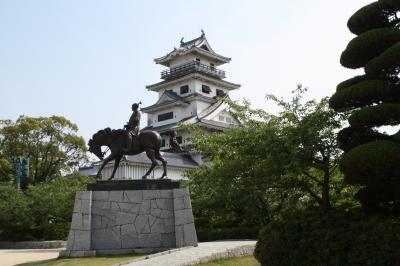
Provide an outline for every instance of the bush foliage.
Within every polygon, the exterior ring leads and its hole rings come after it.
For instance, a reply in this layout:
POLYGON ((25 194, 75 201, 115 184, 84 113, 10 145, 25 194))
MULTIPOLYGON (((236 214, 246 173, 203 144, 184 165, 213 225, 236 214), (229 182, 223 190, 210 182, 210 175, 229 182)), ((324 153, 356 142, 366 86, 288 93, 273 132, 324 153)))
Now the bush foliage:
POLYGON ((208 228, 196 227, 196 232, 198 239, 200 242, 220 240, 227 239, 257 239, 260 227, 250 226, 248 227, 243 227, 221 228, 208 228))
POLYGON ((350 41, 347 47, 343 53, 342 53, 340 61, 343 66, 350 68, 359 68, 364 66, 372 59, 376 56, 380 54, 387 49, 400 41, 400 30, 395 28, 385 28, 383 29, 374 29, 364 33, 350 41))
POLYGON ((6 184, 0 185, 0 240, 5 241, 44 240, 53 240, 66 239, 69 231, 74 203, 75 193, 86 189, 86 184, 91 180, 86 177, 81 177, 72 179, 59 177, 52 181, 30 186, 24 191, 18 190, 12 186, 6 184))
POLYGON ((359 10, 349 19, 348 23, 348 27, 351 32, 358 35, 370 30, 378 28, 395 27, 398 22, 398 19, 390 19, 397 14, 396 13, 400 7, 400 6, 397 0, 379 0, 368 5, 364 7, 359 10))
POLYGON ((365 66, 365 71, 368 75, 375 76, 386 76, 397 77, 400 72, 400 43, 397 43, 384 51, 383 53, 369 61, 365 66))
POLYGON ((400 160, 400 144, 390 141, 376 141, 364 145, 360 145, 344 155, 341 164, 341 170, 347 172, 346 179, 351 183, 360 183, 364 185, 376 181, 374 177, 377 176, 382 179, 400 178, 400 164, 398 163, 400 160), (374 154, 374 158, 370 156, 369 153, 374 154))
POLYGON ((13 186, 9 185, 0 185, 0 240, 30 240, 34 239, 32 232, 35 226, 33 220, 33 213, 31 209, 31 203, 24 193, 13 186))
POLYGON ((357 108, 374 104, 378 104, 381 102, 395 102, 400 100, 400 86, 385 80, 365 80, 367 81, 362 81, 355 84, 346 88, 336 92, 331 98, 329 103, 331 107, 339 111, 346 111, 350 109, 357 108))
POLYGON ((303 210, 285 214, 279 219, 270 223, 261 230, 255 252, 256 259, 264 266, 296 265, 300 266, 319 265, 345 266, 350 265, 370 266, 381 265, 398 265, 399 261, 400 239, 400 220, 396 218, 389 218, 379 215, 366 216, 358 209, 345 210, 333 209, 326 213, 314 210, 303 210))

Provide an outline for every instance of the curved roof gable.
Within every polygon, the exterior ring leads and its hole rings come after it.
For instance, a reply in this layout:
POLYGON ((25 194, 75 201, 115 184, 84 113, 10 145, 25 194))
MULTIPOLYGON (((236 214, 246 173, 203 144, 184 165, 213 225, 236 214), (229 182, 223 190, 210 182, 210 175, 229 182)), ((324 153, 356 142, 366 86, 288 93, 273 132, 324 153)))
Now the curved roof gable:
POLYGON ((170 104, 179 105, 187 105, 189 104, 185 102, 183 98, 174 92, 169 90, 167 90, 162 94, 156 103, 152 105, 147 107, 141 108, 141 111, 145 112, 150 111, 157 109, 159 109, 165 107, 170 106, 170 104))
POLYGON ((177 56, 179 56, 194 52, 198 53, 215 60, 221 64, 228 63, 231 59, 218 54, 214 52, 205 36, 204 31, 202 31, 202 35, 199 37, 189 41, 184 42, 182 37, 179 48, 176 48, 165 56, 154 59, 157 64, 160 64, 165 66, 169 66, 170 62, 177 56))

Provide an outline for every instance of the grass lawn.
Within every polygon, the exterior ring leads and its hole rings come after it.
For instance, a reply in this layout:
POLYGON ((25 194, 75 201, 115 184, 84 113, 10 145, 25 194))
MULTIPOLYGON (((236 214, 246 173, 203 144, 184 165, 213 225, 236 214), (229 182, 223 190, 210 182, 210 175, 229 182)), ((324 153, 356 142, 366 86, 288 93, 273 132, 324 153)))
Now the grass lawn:
POLYGON ((75 258, 68 258, 54 259, 42 261, 34 262, 19 264, 16 266, 34 266, 38 265, 43 266, 106 266, 111 265, 116 263, 129 261, 143 256, 145 255, 125 255, 123 256, 119 256, 97 257, 75 258))
POLYGON ((200 264, 197 266, 260 266, 260 263, 252 256, 246 256, 242 257, 239 257, 227 259, 213 261, 208 263, 200 264))

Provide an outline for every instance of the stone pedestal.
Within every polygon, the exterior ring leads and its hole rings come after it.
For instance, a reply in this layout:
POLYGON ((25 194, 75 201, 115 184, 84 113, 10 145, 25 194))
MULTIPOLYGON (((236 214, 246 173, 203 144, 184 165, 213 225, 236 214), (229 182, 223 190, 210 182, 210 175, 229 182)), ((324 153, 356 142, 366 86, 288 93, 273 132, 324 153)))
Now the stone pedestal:
POLYGON ((62 252, 59 256, 70 257, 105 255, 159 251, 187 246, 197 246, 197 241, 189 193, 186 188, 179 188, 179 183, 168 180, 133 180, 131 181, 102 181, 88 186, 89 191, 79 192, 76 195, 74 210, 66 251, 62 252))

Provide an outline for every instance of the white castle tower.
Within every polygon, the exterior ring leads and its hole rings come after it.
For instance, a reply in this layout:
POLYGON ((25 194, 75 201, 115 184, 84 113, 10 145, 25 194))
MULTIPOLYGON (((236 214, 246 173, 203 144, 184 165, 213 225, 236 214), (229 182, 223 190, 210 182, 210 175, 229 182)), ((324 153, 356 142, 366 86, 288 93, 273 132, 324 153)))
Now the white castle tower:
POLYGON ((162 149, 167 151, 170 147, 169 142, 169 132, 175 129, 178 133, 177 141, 183 144, 187 143, 187 134, 178 128, 178 123, 194 123, 211 131, 222 130, 229 128, 239 123, 229 114, 227 105, 217 101, 217 97, 229 97, 229 91, 240 88, 240 85, 225 81, 225 71, 216 68, 231 61, 231 59, 218 54, 213 50, 205 36, 203 30, 201 36, 185 43, 182 38, 180 46, 164 56, 153 60, 158 63, 169 68, 161 72, 161 82, 146 86, 147 89, 158 93, 159 97, 158 101, 154 104, 150 106, 142 108, 141 111, 147 114, 148 122, 146 129, 158 131, 163 138, 162 149))
MULTIPOLYGON (((141 130, 153 130, 159 132, 162 137, 162 145, 163 157, 167 160, 168 178, 173 179, 182 179, 184 170, 195 168, 202 163, 201 156, 194 151, 191 156, 170 152, 169 133, 174 129, 178 134, 177 141, 182 144, 188 143, 187 137, 189 133, 179 129, 178 124, 183 123, 196 124, 211 132, 220 131, 236 126, 240 123, 229 114, 228 105, 217 100, 220 97, 228 97, 231 90, 239 89, 240 85, 225 81, 225 71, 216 68, 226 63, 229 63, 231 59, 215 53, 208 42, 203 31, 201 36, 188 42, 181 41, 180 46, 164 56, 153 61, 169 68, 161 72, 161 82, 146 86, 147 89, 158 93, 158 101, 152 105, 141 109, 147 116, 148 125, 141 130)), ((144 153, 133 156, 124 156, 115 175, 115 179, 140 179, 151 165, 150 161, 144 153)), ((90 175, 96 173, 101 163, 97 162, 91 167, 81 169, 81 173, 90 175)), ((104 180, 109 178, 113 168, 113 162, 109 162, 103 170, 102 175, 104 180)), ((158 178, 162 173, 161 167, 154 169, 153 176, 158 178)))

